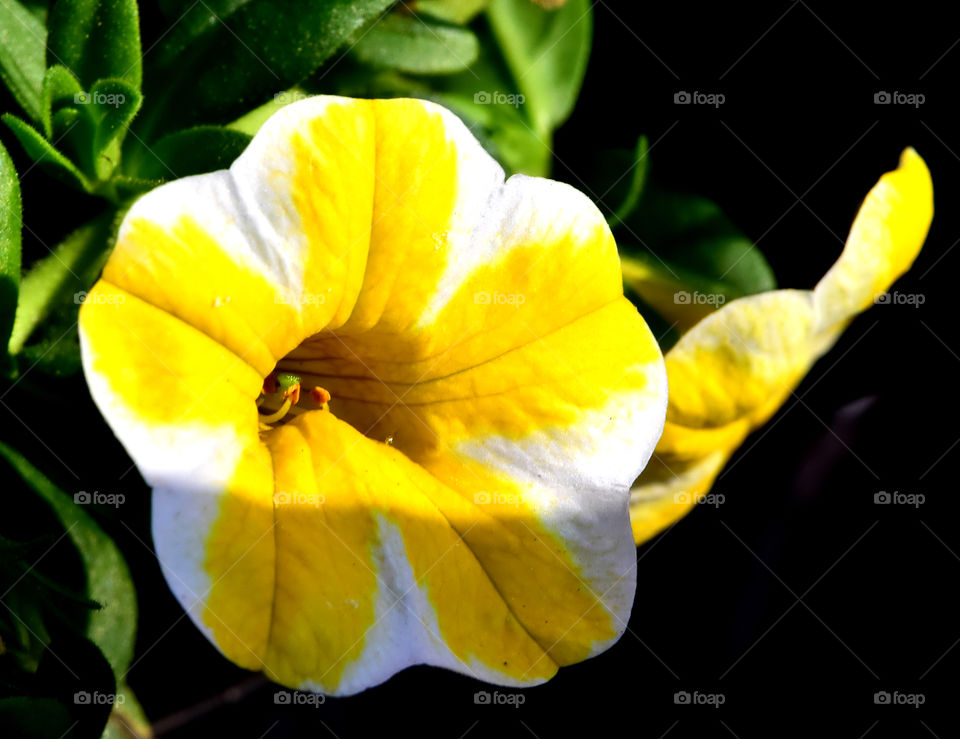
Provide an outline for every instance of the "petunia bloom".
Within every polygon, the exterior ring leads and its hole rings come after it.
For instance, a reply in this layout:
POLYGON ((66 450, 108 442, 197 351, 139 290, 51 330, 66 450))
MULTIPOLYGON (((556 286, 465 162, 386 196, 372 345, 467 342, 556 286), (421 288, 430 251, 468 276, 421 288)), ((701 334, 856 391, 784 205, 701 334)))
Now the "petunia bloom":
POLYGON ((751 431, 764 424, 790 395, 816 360, 830 349, 850 321, 883 294, 909 268, 923 245, 933 214, 932 183, 925 163, 912 148, 903 152, 898 169, 883 176, 868 195, 858 213, 841 256, 813 290, 776 290, 734 300, 699 321, 667 352, 666 361, 670 393, 665 428, 651 462, 631 490, 631 518, 636 543, 641 543, 681 518, 706 494, 730 457, 751 431))
POLYGON ((290 687, 347 695, 368 688, 411 664, 437 665, 505 685, 532 685, 611 646, 624 630, 635 593, 635 555, 628 514, 629 489, 654 449, 666 411, 666 373, 659 349, 642 318, 623 295, 616 245, 600 213, 585 196, 563 183, 504 173, 453 114, 429 102, 313 97, 273 115, 229 170, 173 181, 140 198, 124 218, 115 250, 80 313, 84 371, 93 399, 153 490, 152 528, 156 551, 169 586, 201 631, 232 661, 290 687))

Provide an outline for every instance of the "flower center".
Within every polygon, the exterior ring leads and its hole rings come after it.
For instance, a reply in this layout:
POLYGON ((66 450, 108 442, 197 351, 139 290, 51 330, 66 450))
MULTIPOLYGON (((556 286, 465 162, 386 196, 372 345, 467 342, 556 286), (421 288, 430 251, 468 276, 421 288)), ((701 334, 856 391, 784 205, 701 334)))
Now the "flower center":
POLYGON ((300 376, 292 373, 274 371, 265 378, 257 404, 258 408, 268 412, 260 414, 260 430, 270 430, 273 424, 281 422, 289 415, 298 415, 309 410, 327 410, 331 395, 327 390, 319 385, 309 388, 302 395, 302 381, 300 376), (309 402, 308 407, 298 407, 302 399, 309 402))

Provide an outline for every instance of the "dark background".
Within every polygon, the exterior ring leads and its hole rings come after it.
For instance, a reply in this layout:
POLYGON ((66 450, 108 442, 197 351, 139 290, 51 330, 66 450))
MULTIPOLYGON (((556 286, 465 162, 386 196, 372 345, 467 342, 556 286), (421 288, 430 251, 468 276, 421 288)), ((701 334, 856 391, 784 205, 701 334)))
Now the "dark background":
MULTIPOLYGON (((106 512, 106 525, 131 560, 142 612, 136 663, 129 680, 163 737, 381 736, 395 732, 452 737, 628 734, 643 737, 953 737, 960 729, 954 705, 960 665, 960 606, 956 598, 960 544, 952 503, 960 447, 954 379, 960 369, 960 344, 953 302, 960 230, 954 207, 960 175, 960 128, 955 112, 960 33, 947 4, 862 2, 649 3, 602 0, 595 5, 594 50, 579 104, 556 138, 555 175, 602 199, 584 180, 601 149, 633 146, 639 133, 650 136, 655 177, 664 182, 714 199, 763 250, 783 287, 811 288, 836 258, 861 200, 882 173, 894 168, 901 149, 912 144, 928 162, 935 185, 936 215, 926 247, 895 291, 923 297, 923 305, 878 305, 857 319, 768 425, 749 438, 722 474, 713 491, 726 497, 719 508, 702 507, 638 550, 638 593, 628 631, 614 648, 589 662, 562 669, 551 683, 525 691, 522 707, 474 705, 474 692, 495 688, 437 668, 413 668, 352 699, 328 699, 320 708, 274 706, 274 687, 226 662, 195 629, 169 593, 150 549, 147 505, 106 512), (717 109, 673 104, 679 90, 724 94, 727 101, 717 109), (920 108, 873 104, 880 90, 924 94, 920 108), (674 704, 676 691, 723 694, 720 708, 674 704), (920 708, 874 704, 876 691, 923 695, 920 708), (925 495, 920 507, 874 504, 880 491, 925 495)), ((71 398, 50 412, 44 442, 13 426, 20 448, 69 490, 70 476, 44 447, 52 447, 88 488, 147 498, 143 483, 104 424, 77 430, 70 417, 97 418, 81 378, 73 379, 71 398)), ((25 220, 56 231, 56 221, 31 202, 25 181, 25 220)), ((17 413, 36 412, 44 387, 15 401, 17 413)), ((158 35, 145 12, 143 39, 158 35)))

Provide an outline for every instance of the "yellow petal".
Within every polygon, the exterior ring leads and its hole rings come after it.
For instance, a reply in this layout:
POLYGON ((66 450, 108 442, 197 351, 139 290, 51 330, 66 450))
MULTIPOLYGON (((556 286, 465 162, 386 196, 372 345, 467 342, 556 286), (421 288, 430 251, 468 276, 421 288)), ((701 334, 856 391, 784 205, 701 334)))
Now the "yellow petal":
POLYGON ((899 168, 884 175, 868 194, 857 215, 840 258, 820 281, 814 291, 819 328, 826 331, 837 324, 843 324, 868 307, 909 269, 922 247, 933 216, 933 196, 932 183, 926 164, 915 150, 908 148, 902 153, 899 168))
POLYGON ((708 490, 728 459, 751 431, 765 423, 791 394, 815 361, 832 347, 843 327, 908 269, 922 246, 932 218, 932 186, 926 165, 913 149, 904 151, 898 169, 884 175, 863 202, 842 255, 813 291, 779 290, 735 300, 698 322, 666 355, 669 390, 668 420, 652 461, 631 488, 631 519, 635 541, 639 544, 680 519, 708 490))
POLYGON ((623 294, 616 246, 601 215, 585 196, 563 184, 519 175, 509 179, 450 112, 430 103, 410 100, 360 101, 321 97, 288 106, 273 116, 230 170, 173 182, 142 197, 126 216, 115 251, 80 315, 84 366, 93 397, 154 490, 153 535, 168 583, 197 625, 230 659, 287 685, 346 695, 369 687, 411 664, 428 663, 510 685, 540 683, 562 665, 588 658, 612 644, 625 628, 635 589, 635 557, 628 517, 629 487, 653 451, 666 411, 666 373, 656 341, 623 294), (329 411, 307 411, 263 433, 255 403, 264 377, 275 368, 300 374, 305 391, 318 384, 330 392, 329 411))

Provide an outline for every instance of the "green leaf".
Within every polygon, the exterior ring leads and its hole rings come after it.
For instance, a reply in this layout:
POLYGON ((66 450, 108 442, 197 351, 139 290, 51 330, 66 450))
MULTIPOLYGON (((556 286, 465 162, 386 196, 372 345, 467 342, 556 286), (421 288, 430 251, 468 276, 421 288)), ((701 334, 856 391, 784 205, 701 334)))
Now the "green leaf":
POLYGON ((269 0, 210 0, 199 3, 184 0, 167 4, 172 14, 182 8, 185 13, 175 24, 155 56, 156 71, 148 77, 163 88, 149 91, 141 138, 154 139, 153 131, 187 127, 199 123, 226 122, 264 102, 272 95, 299 83, 333 55, 353 33, 371 21, 392 4, 392 0, 289 0, 280 4, 269 0))
POLYGON ((117 680, 105 653, 92 640, 73 634, 63 634, 51 641, 41 659, 36 672, 36 691, 55 698, 68 707, 75 722, 70 732, 72 739, 100 739, 112 710, 112 706, 117 687, 117 680))
POLYGON ((586 69, 592 38, 592 6, 589 0, 569 0, 557 9, 547 10, 532 2, 519 2, 515 0, 492 0, 487 9, 487 15, 517 89, 525 98, 524 103, 534 129, 541 134, 549 133, 568 117, 577 99, 586 69))
POLYGON ((139 91, 121 79, 104 79, 96 82, 92 87, 89 95, 95 130, 93 141, 93 158, 96 173, 99 179, 105 179, 118 166, 120 157, 120 146, 129 125, 138 111, 142 102, 142 96, 139 91))
POLYGON ((89 192, 92 187, 86 176, 65 156, 60 152, 39 132, 25 121, 10 114, 4 114, 1 119, 12 131, 29 157, 36 162, 53 176, 73 186, 89 192))
POLYGON ((436 79, 433 85, 435 93, 419 93, 418 96, 433 99, 452 109, 472 127, 481 127, 485 135, 478 137, 509 173, 521 172, 529 175, 544 176, 549 174, 552 158, 551 135, 536 132, 523 111, 523 99, 514 89, 494 48, 495 41, 488 33, 481 33, 480 55, 469 71, 436 79))
POLYGON ((52 122, 53 115, 64 106, 71 106, 80 103, 84 94, 80 83, 70 70, 60 65, 55 65, 47 69, 43 82, 43 122, 47 139, 55 137, 52 122))
POLYGON ((37 326, 57 308, 72 310, 74 318, 87 290, 94 282, 108 255, 117 222, 120 215, 114 212, 108 212, 74 231, 47 256, 37 261, 20 283, 20 297, 9 345, 10 355, 18 354, 37 326))
POLYGON ((614 199, 620 204, 614 211, 609 220, 612 228, 629 218, 633 214, 639 205, 646 183, 649 170, 649 148, 647 136, 640 136, 630 166, 621 174, 617 175, 617 179, 601 192, 607 193, 606 198, 614 199))
POLYGON ((616 230, 625 283, 667 319, 677 323, 681 331, 689 328, 707 314, 733 299, 777 288, 772 270, 760 251, 736 227, 713 202, 701 197, 676 193, 649 187, 625 226, 616 230))
POLYGON ((416 0, 408 5, 419 14, 427 15, 442 21, 457 24, 464 24, 468 22, 485 8, 489 0, 416 0))
POLYGON ((413 16, 391 13, 383 18, 360 36, 351 50, 357 59, 371 65, 413 74, 451 74, 468 68, 477 58, 478 44, 476 36, 469 30, 431 23, 413 16))
POLYGON ((45 66, 45 51, 47 32, 42 22, 17 0, 0 0, 0 78, 27 114, 36 122, 43 121, 42 90, 45 66))
POLYGON ((144 159, 137 173, 138 177, 150 180, 174 179, 190 175, 205 173, 229 167, 251 141, 251 135, 215 126, 201 126, 170 134, 151 146, 151 155, 144 159))
POLYGON ((50 65, 58 64, 68 67, 76 76, 87 90, 99 79, 121 78, 137 89, 141 87, 142 69, 138 13, 136 0, 57 0, 50 12, 48 23, 47 59, 50 65))
POLYGON ((116 174, 111 180, 109 184, 112 188, 116 196, 116 202, 125 204, 131 202, 142 194, 162 184, 161 180, 147 179, 121 174, 116 174))
POLYGON ((112 540, 86 512, 14 449, 0 442, 0 454, 14 469, 29 487, 48 503, 60 521, 81 556, 87 577, 87 596, 101 604, 101 609, 91 614, 86 630, 87 636, 103 653, 117 677, 124 675, 132 661, 137 617, 136 595, 127 565, 121 553, 112 540))
POLYGON ((18 175, 6 149, 0 142, 0 371, 9 370, 10 359, 6 347, 12 330, 17 303, 20 283, 22 210, 18 175))
POLYGON ((0 699, 0 735, 25 739, 45 739, 68 736, 75 722, 71 713, 64 704, 52 698, 18 696, 0 699))

